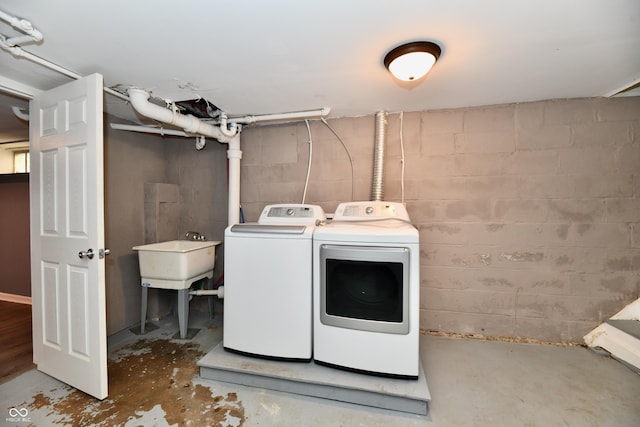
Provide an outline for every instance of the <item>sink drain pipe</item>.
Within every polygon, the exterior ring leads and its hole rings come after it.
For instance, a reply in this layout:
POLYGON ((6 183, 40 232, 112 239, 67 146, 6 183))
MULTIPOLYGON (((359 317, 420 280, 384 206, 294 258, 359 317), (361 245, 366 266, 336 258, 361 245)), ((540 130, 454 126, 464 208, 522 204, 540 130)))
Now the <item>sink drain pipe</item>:
POLYGON ((189 295, 200 296, 218 296, 219 300, 224 298, 224 286, 222 285, 217 288, 218 289, 212 290, 197 290, 189 291, 189 295))

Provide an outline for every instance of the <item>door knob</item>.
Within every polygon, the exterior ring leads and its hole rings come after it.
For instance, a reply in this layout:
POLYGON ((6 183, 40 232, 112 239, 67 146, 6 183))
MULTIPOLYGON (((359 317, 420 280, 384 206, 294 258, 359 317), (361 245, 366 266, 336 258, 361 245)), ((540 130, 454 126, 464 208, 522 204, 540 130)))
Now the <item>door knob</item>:
POLYGON ((106 248, 102 249, 100 249, 98 253, 99 254, 99 258, 102 259, 106 256, 110 254, 110 249, 106 248))
POLYGON ((81 259, 85 258, 85 257, 89 259, 93 259, 94 255, 94 253, 92 249, 88 249, 87 251, 80 251, 78 254, 79 258, 81 259))

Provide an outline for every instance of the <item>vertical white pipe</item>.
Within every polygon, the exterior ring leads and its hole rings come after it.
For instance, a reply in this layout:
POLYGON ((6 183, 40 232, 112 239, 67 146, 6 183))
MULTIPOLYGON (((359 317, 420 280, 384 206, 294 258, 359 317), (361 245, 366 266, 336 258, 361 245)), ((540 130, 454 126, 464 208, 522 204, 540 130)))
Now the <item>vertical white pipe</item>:
POLYGON ((229 160, 229 172, 228 195, 228 224, 229 226, 240 223, 240 161, 242 157, 242 152, 240 148, 240 131, 234 137, 229 140, 228 145, 227 156, 229 160))

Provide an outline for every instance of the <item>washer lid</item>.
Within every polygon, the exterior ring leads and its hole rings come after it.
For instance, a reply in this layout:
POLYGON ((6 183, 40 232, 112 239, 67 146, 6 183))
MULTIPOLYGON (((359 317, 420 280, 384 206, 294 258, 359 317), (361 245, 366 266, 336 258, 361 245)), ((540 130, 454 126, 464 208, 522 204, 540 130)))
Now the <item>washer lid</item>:
POLYGON ((230 227, 230 231, 236 233, 252 233, 275 234, 303 234, 307 227, 303 225, 270 225, 251 223, 247 223, 243 224, 236 224, 230 227))

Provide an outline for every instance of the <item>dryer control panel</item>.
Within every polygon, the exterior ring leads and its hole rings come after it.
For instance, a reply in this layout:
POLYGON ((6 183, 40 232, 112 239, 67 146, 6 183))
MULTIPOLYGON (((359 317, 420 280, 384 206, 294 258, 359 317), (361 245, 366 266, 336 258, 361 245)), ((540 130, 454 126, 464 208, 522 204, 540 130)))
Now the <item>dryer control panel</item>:
POLYGON ((314 225, 319 221, 326 221, 326 216, 322 208, 316 205, 300 204, 277 204, 273 205, 267 205, 263 210, 257 224, 279 225, 277 224, 288 225, 314 225))
POLYGON ((336 210, 334 217, 334 221, 364 221, 371 220, 398 219, 409 222, 410 220, 408 213, 405 207, 402 203, 395 202, 373 201, 364 201, 360 202, 353 202, 341 203, 336 210))

